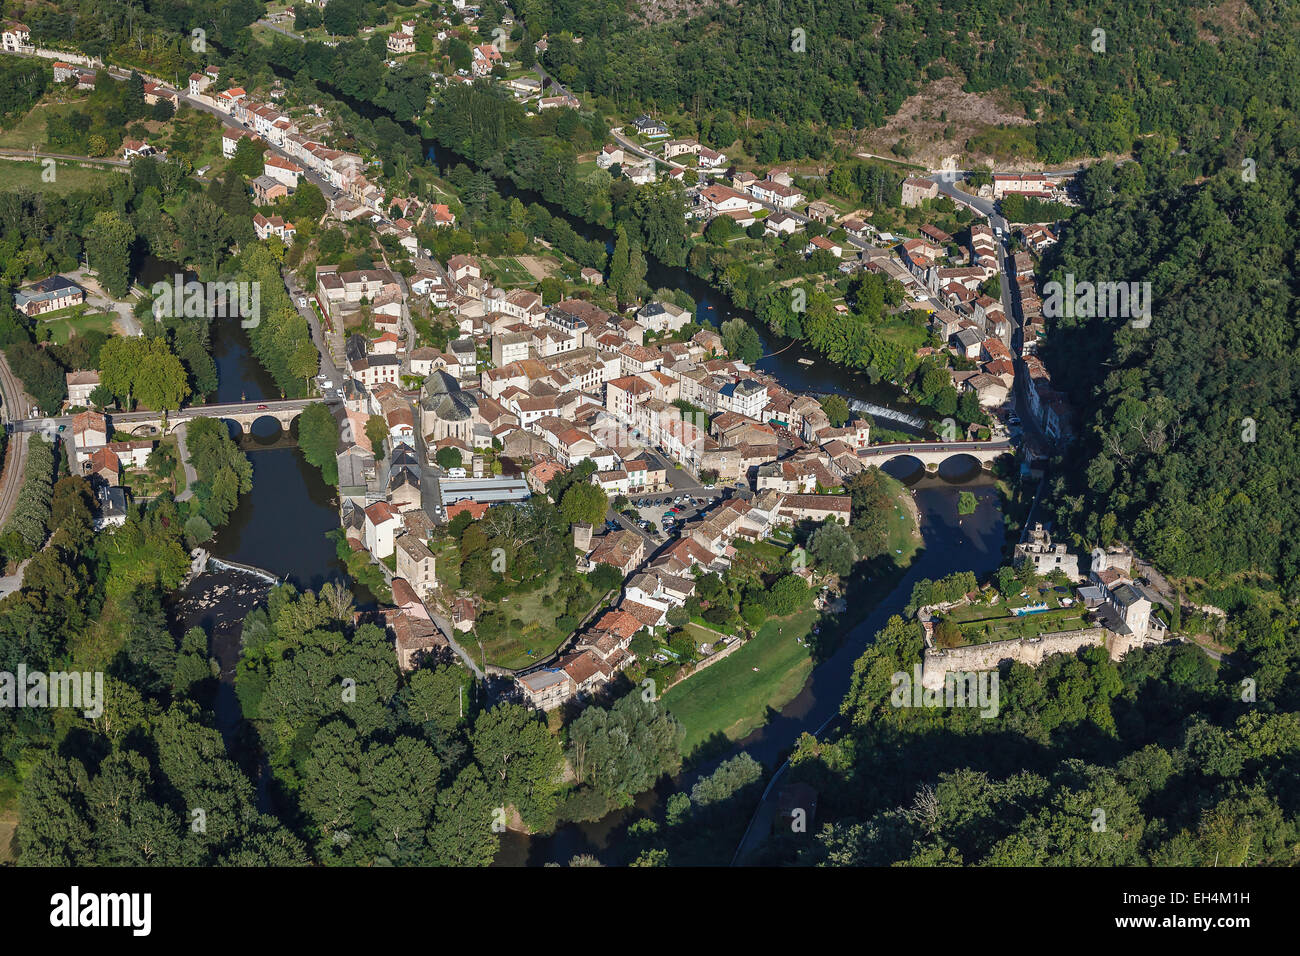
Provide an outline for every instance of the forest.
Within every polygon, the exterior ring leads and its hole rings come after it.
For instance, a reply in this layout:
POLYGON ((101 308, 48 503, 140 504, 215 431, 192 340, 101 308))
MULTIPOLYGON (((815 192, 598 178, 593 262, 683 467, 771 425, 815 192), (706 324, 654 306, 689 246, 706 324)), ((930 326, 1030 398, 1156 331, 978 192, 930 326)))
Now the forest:
POLYGON ((893 617, 855 665, 853 685, 841 709, 845 728, 820 740, 804 734, 791 760, 791 779, 811 783, 819 792, 816 827, 775 836, 764 849, 764 861, 814 865, 1193 866, 1290 865, 1300 833, 1297 750, 1300 746, 1300 650, 1294 614, 1274 617, 1254 612, 1233 625, 1238 653, 1218 671, 1199 647, 1177 643, 1133 651, 1116 663, 1099 648, 1050 658, 1035 670, 1015 662, 1001 667, 996 718, 981 717, 978 709, 890 706, 897 673, 909 676, 924 647, 916 620, 893 617))
POLYGON ((1281 84, 1260 84, 1261 76, 1294 77, 1300 50, 1299 11, 1285 4, 1241 6, 1240 17, 1213 14, 1195 0, 1143 5, 1101 0, 1078 3, 1001 0, 894 2, 863 4, 770 0, 744 5, 709 3, 685 18, 638 17, 644 5, 592 4, 568 0, 520 0, 519 9, 533 39, 550 34, 543 62, 562 82, 607 100, 618 112, 661 111, 692 122, 709 145, 726 148, 734 131, 760 163, 825 154, 829 137, 818 144, 814 133, 880 127, 907 97, 932 80, 955 74, 965 92, 1002 94, 1034 122, 1025 157, 1055 164, 1076 157, 1126 153, 1138 139, 1154 134, 1179 137, 1204 168, 1236 146, 1236 131, 1285 114, 1289 101, 1281 84), (751 117, 769 121, 747 130, 751 117), (727 130, 710 136, 711 126, 727 130))
POLYGON ((1294 603, 1300 595, 1300 527, 1299 382, 1296 375, 1297 239, 1295 227, 1296 129, 1286 129, 1288 156, 1260 168, 1257 181, 1247 181, 1238 169, 1225 169, 1202 185, 1189 185, 1190 172, 1182 157, 1145 151, 1142 163, 1150 189, 1136 196, 1118 192, 1112 166, 1097 166, 1082 179, 1088 212, 1075 217, 1048 264, 1051 276, 1075 275, 1076 279, 1152 281, 1154 306, 1150 328, 1138 329, 1116 318, 1076 316, 1052 320, 1043 354, 1080 414, 1080 440, 1053 484, 1059 515, 1083 542, 1130 541, 1167 574, 1206 580, 1219 586, 1237 580, 1294 603))

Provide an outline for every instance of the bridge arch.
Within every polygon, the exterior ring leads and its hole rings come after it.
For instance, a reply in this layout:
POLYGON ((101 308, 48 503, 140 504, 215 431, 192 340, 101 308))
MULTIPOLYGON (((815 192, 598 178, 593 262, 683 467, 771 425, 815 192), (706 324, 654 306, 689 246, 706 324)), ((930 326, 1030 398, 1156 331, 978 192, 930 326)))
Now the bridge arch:
POLYGON ((899 480, 906 481, 918 478, 927 473, 925 463, 915 455, 904 453, 900 453, 889 457, 877 459, 875 463, 880 470, 899 480))
POLYGON ((959 481, 973 477, 983 471, 988 470, 991 459, 963 452, 958 452, 950 455, 936 464, 933 470, 937 472, 942 479, 959 481))

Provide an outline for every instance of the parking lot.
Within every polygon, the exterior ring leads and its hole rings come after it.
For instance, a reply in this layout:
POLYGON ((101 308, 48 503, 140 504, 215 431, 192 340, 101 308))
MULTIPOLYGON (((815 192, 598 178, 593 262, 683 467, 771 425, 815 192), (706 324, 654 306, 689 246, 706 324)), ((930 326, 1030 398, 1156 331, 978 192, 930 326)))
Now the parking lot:
POLYGON ((706 509, 722 497, 722 489, 710 490, 698 490, 693 493, 670 492, 641 496, 629 496, 632 507, 639 516, 639 521, 652 524, 661 531, 679 524, 696 516, 701 509, 706 509), (672 521, 665 521, 665 514, 673 514, 672 521), (675 514, 671 509, 677 509, 675 514))

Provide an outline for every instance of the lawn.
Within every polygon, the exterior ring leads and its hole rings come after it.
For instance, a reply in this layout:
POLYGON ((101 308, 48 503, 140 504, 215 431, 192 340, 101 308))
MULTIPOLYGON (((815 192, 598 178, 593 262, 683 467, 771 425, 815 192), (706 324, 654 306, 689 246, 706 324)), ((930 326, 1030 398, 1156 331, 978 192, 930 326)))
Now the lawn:
POLYGON ((774 572, 779 569, 782 560, 789 549, 769 540, 752 542, 742 541, 737 541, 734 546, 737 551, 746 551, 752 553, 759 560, 765 563, 774 572))
POLYGON ((559 634, 555 622, 565 612, 561 601, 548 607, 543 604, 543 598, 554 593, 560 582, 560 576, 556 575, 541 588, 525 594, 511 594, 502 604, 508 619, 525 622, 522 629, 510 627, 495 639, 483 642, 483 648, 489 663, 508 668, 519 668, 535 663, 553 653, 560 644, 569 637, 569 633, 559 634))
POLYGON ((688 754, 708 738, 719 733, 734 741, 741 739, 765 722, 768 708, 781 708, 799 693, 812 670, 810 651, 796 640, 807 634, 820 614, 810 607, 785 618, 773 618, 766 622, 756 636, 728 657, 671 688, 663 697, 664 704, 686 728, 684 751, 688 754))
POLYGON ((968 644, 988 643, 1026 637, 1034 637, 1040 634, 1078 629, 1085 626, 1086 610, 1082 605, 1077 604, 1072 607, 1059 609, 1017 617, 1006 614, 961 623, 960 627, 964 642, 968 644))
MULTIPOLYGON (((42 149, 47 143, 47 118, 52 112, 66 114, 79 109, 84 110, 88 96, 81 96, 70 102, 53 102, 49 100, 37 104, 25 114, 0 130, 0 147, 15 149, 30 149, 34 143, 42 149)), ((59 153, 63 150, 52 150, 59 153)))
POLYGON ((78 306, 70 309, 60 310, 51 317, 42 320, 42 324, 50 330, 52 340, 57 344, 66 344, 72 336, 95 330, 112 334, 114 321, 117 317, 115 313, 85 313, 78 306))
POLYGON ((42 178, 45 168, 42 162, 21 161, 4 158, 0 163, 0 191, 12 191, 23 189, 61 193, 99 188, 106 184, 106 177, 126 175, 125 170, 114 167, 85 167, 62 161, 58 162, 55 168, 55 180, 49 183, 42 178))
POLYGON ((536 281, 526 267, 516 259, 512 257, 500 257, 487 260, 487 265, 497 273, 499 277, 498 285, 504 286, 533 285, 536 281))

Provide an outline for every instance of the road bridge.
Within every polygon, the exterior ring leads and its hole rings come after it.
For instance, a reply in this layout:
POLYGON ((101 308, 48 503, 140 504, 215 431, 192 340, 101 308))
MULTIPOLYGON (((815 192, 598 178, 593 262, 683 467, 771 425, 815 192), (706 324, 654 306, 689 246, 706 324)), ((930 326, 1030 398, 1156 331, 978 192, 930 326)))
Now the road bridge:
POLYGON ((894 443, 870 446, 859 450, 858 455, 864 462, 880 466, 893 459, 908 457, 916 459, 928 469, 933 470, 950 459, 966 455, 976 460, 986 469, 1001 455, 1014 454, 1015 448, 1009 440, 978 442, 920 442, 894 443))

